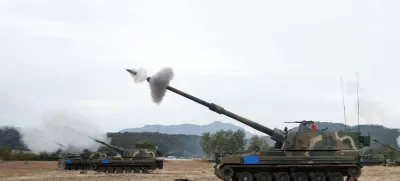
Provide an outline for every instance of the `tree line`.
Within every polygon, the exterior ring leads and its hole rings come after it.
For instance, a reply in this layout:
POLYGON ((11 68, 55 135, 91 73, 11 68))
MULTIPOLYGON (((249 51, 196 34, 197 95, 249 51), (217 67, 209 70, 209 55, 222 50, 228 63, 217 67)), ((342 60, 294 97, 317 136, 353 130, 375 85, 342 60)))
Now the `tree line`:
POLYGON ((206 132, 205 131, 202 135, 200 139, 200 144, 203 151, 208 158, 211 158, 215 156, 215 154, 226 154, 233 155, 231 154, 253 153, 259 151, 266 151, 272 149, 269 145, 267 141, 256 135, 252 136, 248 141, 245 137, 246 137, 244 130, 235 130, 237 131, 229 130, 220 130, 214 133, 206 132))

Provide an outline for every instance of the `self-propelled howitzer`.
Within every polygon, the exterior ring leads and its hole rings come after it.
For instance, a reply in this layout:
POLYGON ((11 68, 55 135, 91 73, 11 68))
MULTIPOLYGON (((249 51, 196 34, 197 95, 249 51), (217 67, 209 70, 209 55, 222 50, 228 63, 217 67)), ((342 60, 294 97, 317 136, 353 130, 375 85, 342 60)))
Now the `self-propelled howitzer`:
MULTIPOLYGON (((216 104, 207 102, 168 85, 166 89, 193 101, 202 105, 219 114, 222 114, 249 126, 270 136, 276 142, 275 147, 276 151, 262 151, 255 155, 239 156, 231 156, 218 159, 214 166, 215 170, 215 175, 222 180, 236 180, 243 181, 248 180, 269 181, 273 179, 281 181, 300 180, 306 180, 311 179, 312 181, 323 180, 339 181, 344 180, 344 178, 356 180, 361 174, 361 168, 359 148, 370 145, 370 136, 361 136, 361 132, 335 131, 318 130, 307 127, 314 121, 300 121, 300 130, 293 132, 288 130, 272 129, 233 113, 216 104)), ((126 69, 130 74, 137 75, 134 70, 126 69)), ((146 80, 150 82, 150 76, 146 80)))
POLYGON ((91 163, 92 163, 91 168, 100 172, 119 173, 123 173, 124 171, 127 173, 133 172, 136 173, 142 172, 143 173, 149 173, 149 170, 162 169, 163 167, 163 159, 157 158, 157 150, 154 148, 135 148, 127 149, 119 148, 113 145, 104 142, 95 138, 91 138, 96 142, 113 149, 120 153, 121 157, 109 157, 98 160, 92 160, 91 163))
POLYGON ((100 172, 117 173, 131 173, 133 170, 133 173, 148 173, 153 170, 163 168, 163 159, 158 159, 156 156, 157 151, 153 148, 137 148, 127 149, 119 148, 113 145, 107 143, 95 138, 86 135, 69 127, 65 127, 81 135, 89 138, 96 142, 101 144, 114 150, 120 153, 121 156, 109 156, 106 154, 93 154, 89 159, 85 159, 80 162, 71 159, 65 160, 67 168, 78 168, 79 165, 88 166, 93 170, 100 172), (97 159, 97 155, 100 157, 97 159))
MULTIPOLYGON (((400 162, 399 160, 395 160, 387 159, 384 161, 386 162, 385 165, 388 166, 400 166, 400 162)), ((374 141, 382 145, 395 151, 400 153, 400 150, 393 147, 388 144, 382 143, 379 141, 374 139, 374 141)))

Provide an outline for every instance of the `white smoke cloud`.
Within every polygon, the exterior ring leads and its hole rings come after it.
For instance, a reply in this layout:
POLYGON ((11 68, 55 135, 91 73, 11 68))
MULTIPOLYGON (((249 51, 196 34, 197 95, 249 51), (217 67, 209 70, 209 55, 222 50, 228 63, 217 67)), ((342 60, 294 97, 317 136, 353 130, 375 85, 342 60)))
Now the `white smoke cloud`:
POLYGON ((43 151, 53 152, 59 149, 66 151, 81 152, 85 149, 92 151, 96 151, 102 145, 84 136, 72 131, 76 130, 88 136, 98 139, 107 143, 110 143, 111 139, 106 136, 105 132, 103 132, 89 119, 81 115, 62 111, 51 111, 44 114, 42 121, 43 125, 31 128, 24 128, 20 130, 23 143, 31 150, 37 153, 43 151), (63 144, 65 147, 61 146, 57 144, 63 144), (68 127, 73 129, 68 129, 68 127))
POLYGON ((130 74, 133 76, 135 83, 140 83, 146 80, 147 78, 147 71, 143 68, 139 68, 141 69, 135 70, 137 74, 135 75, 130 74))
MULTIPOLYGON (((400 134, 398 138, 397 136, 397 144, 399 148, 400 146, 400 134)), ((400 130, 397 131, 400 133, 400 130)))
MULTIPOLYGON (((159 104, 163 99, 167 90, 166 89, 169 85, 171 80, 174 78, 174 74, 172 68, 166 67, 161 70, 151 77, 149 84, 150 87, 152 100, 157 104, 159 104)), ((135 83, 140 83, 147 79, 146 70, 141 68, 142 69, 136 70, 130 69, 136 72, 136 75, 131 74, 135 81, 135 83)))
POLYGON ((157 103, 158 104, 160 103, 165 95, 166 91, 166 89, 169 85, 170 81, 173 79, 174 75, 173 70, 170 68, 164 68, 151 77, 149 84, 150 84, 151 94, 153 102, 157 103))

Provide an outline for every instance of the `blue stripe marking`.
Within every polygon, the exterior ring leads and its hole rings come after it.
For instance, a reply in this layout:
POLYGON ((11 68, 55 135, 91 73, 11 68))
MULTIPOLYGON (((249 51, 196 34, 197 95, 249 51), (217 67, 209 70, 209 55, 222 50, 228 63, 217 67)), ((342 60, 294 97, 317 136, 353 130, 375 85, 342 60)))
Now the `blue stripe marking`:
POLYGON ((255 155, 250 155, 248 156, 244 156, 244 160, 243 158, 244 164, 259 164, 259 157, 255 155))
POLYGON ((67 165, 68 164, 71 164, 72 162, 72 161, 68 159, 69 160, 66 160, 67 165))
POLYGON ((104 159, 100 161, 102 162, 100 163, 108 163, 108 159, 104 159))

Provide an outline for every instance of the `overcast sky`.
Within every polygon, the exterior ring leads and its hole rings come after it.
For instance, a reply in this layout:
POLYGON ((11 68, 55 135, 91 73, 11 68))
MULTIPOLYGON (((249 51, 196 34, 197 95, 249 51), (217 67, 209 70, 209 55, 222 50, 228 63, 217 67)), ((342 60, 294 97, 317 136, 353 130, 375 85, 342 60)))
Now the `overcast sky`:
POLYGON ((359 75, 361 123, 380 124, 390 127, 400 128, 398 107, 400 87, 399 55, 400 41, 399 33, 400 1, 391 0, 381 1, 282 1, 217 1, 203 0, 199 1, 183 0, 137 1, 73 0, 65 1, 43 0, 28 1, 16 0, 1 0, 0 8, 0 125, 12 125, 20 127, 40 125, 43 113, 54 110, 83 113, 106 131, 118 131, 124 128, 139 127, 149 124, 179 124, 184 123, 207 124, 216 120, 241 125, 254 134, 253 129, 221 115, 211 112, 206 108, 168 91, 161 105, 152 103, 148 83, 135 84, 124 68, 146 68, 151 75, 167 66, 174 70, 175 76, 170 85, 208 101, 216 103, 231 111, 270 127, 284 128, 284 121, 309 120, 343 122, 343 110, 340 78, 343 78, 348 122, 353 125, 357 124, 356 93, 356 71, 359 75))

